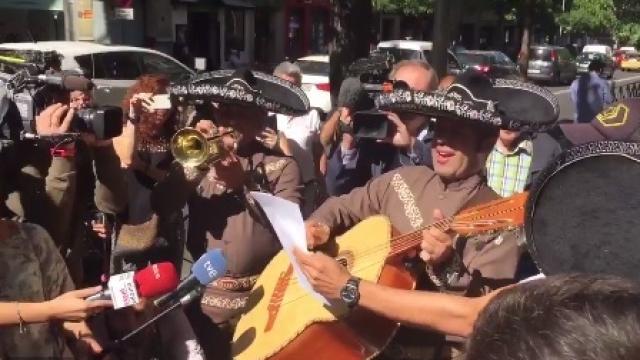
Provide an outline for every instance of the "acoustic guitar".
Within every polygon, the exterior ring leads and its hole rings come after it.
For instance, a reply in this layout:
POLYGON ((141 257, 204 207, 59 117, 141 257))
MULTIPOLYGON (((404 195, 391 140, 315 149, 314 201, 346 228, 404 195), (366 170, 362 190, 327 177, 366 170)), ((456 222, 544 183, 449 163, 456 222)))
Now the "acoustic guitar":
MULTIPOLYGON (((281 359, 309 360, 313 359, 342 360, 368 359, 378 354, 391 340, 400 324, 380 316, 359 307, 350 312, 343 303, 332 303, 329 307, 323 304, 300 286, 286 253, 282 250, 267 266, 257 281, 248 300, 248 311, 240 318, 235 331, 232 346, 233 357, 238 360, 281 359)), ((366 219, 336 239, 336 259, 349 269, 352 274, 366 280, 401 289, 415 289, 415 279, 403 264, 403 254, 419 246, 422 240, 422 231, 432 227, 446 231, 450 230, 464 236, 516 228, 523 224, 527 192, 467 209, 456 215, 410 233, 392 238, 392 227, 389 219, 383 216, 373 216, 366 219)))

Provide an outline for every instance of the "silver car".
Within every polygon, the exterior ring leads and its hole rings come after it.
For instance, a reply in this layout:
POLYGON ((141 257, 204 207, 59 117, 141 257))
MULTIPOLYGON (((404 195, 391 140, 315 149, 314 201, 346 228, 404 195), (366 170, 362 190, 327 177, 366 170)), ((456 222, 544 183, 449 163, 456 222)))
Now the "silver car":
POLYGON ((29 52, 49 52, 54 51, 61 55, 61 70, 80 70, 91 77, 96 86, 93 94, 94 102, 98 105, 107 105, 120 106, 126 91, 141 74, 156 73, 165 74, 170 80, 175 81, 192 75, 195 72, 175 59, 161 52, 149 49, 129 46, 108 45, 86 42, 60 41, 44 41, 46 42, 6 43, 0 44, 0 51, 29 52))
POLYGON ((555 84, 571 83, 576 77, 577 73, 577 67, 571 54, 566 48, 555 46, 542 45, 540 46, 532 46, 530 50, 530 55, 527 72, 527 77, 532 80, 543 81, 555 84))

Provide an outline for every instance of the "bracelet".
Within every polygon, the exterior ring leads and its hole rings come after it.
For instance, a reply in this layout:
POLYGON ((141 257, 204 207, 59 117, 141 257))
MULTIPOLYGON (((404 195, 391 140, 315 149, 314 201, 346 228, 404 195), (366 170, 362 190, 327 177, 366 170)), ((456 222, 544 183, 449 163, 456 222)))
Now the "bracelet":
POLYGON ((24 326, 25 322, 21 314, 20 309, 19 302, 16 302, 16 313, 18 317, 19 323, 19 333, 21 334, 25 333, 25 329, 24 326))

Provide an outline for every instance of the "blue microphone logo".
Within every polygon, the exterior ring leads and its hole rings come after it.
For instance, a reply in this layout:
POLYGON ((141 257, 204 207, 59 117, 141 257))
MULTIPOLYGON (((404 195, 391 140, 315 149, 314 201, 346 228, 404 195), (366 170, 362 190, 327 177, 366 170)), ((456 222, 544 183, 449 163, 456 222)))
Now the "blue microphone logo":
POLYGON ((226 272, 227 265, 226 260, 220 249, 215 249, 209 251, 200 257, 192 267, 192 273, 202 285, 207 285, 221 276, 226 272))

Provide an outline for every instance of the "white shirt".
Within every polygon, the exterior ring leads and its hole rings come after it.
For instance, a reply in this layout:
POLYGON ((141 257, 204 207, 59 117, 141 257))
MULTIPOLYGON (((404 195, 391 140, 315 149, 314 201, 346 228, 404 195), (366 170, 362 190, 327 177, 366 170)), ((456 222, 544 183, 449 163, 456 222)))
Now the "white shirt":
POLYGON ((276 115, 278 131, 283 132, 288 139, 295 143, 291 150, 294 158, 297 162, 300 168, 303 182, 307 182, 315 179, 315 164, 313 156, 313 142, 316 141, 320 130, 320 118, 316 110, 312 110, 306 114, 296 117, 280 114, 276 115))

